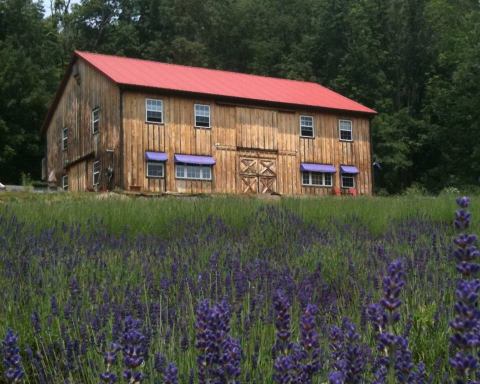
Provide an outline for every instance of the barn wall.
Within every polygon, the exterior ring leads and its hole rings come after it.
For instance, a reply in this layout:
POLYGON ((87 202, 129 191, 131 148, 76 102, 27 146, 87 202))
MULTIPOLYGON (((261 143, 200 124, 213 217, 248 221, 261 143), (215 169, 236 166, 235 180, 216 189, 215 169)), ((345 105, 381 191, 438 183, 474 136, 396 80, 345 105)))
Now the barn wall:
POLYGON ((47 178, 52 170, 55 172, 57 183, 60 187, 63 174, 69 174, 69 189, 79 191, 93 188, 92 171, 93 160, 100 160, 102 170, 99 189, 107 189, 107 179, 106 170, 108 166, 112 166, 114 170, 114 177, 110 187, 120 186, 121 165, 120 156, 120 93, 118 87, 81 59, 77 59, 76 63, 56 108, 46 132, 47 150, 47 178), (92 135, 91 118, 92 108, 100 107, 100 123, 99 134, 92 135), (65 126, 69 129, 68 142, 68 149, 64 152, 61 147, 62 131, 65 126), (72 74, 76 71, 79 75, 79 84, 72 74))
POLYGON ((221 193, 276 192, 287 195, 323 195, 332 193, 332 188, 301 186, 300 162, 333 164, 338 168, 334 178, 334 187, 340 187, 339 168, 341 164, 358 166, 360 173, 356 178, 356 188, 360 194, 371 194, 372 190, 369 127, 369 118, 321 112, 303 111, 288 111, 256 107, 237 106, 211 100, 193 99, 178 96, 153 94, 125 91, 122 96, 123 122, 123 145, 124 189, 156 192, 221 193), (216 160, 212 181, 196 181, 176 180, 173 157, 175 153, 213 156, 216 160), (146 174, 145 151, 167 152, 165 179, 147 179, 146 174), (145 98, 163 99, 164 109, 164 124, 145 123, 145 98), (194 103, 209 104, 211 109, 211 129, 194 128, 194 103), (299 120, 302 114, 314 117, 315 139, 300 138, 299 120), (353 129, 353 142, 343 142, 339 141, 338 119, 352 119, 353 129))

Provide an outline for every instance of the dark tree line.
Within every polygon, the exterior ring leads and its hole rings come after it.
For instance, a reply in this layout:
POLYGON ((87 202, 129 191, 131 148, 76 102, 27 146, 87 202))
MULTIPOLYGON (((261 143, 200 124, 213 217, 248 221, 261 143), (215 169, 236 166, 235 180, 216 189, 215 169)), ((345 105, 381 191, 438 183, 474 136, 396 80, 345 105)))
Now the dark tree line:
POLYGON ((476 0, 129 0, 83 0, 78 4, 70 4, 70 0, 56 0, 43 3, 30 0, 0 0, 0 181, 18 183, 21 172, 29 173, 35 178, 39 177, 39 166, 43 151, 39 131, 49 103, 74 48, 186 64, 319 82, 380 111, 373 121, 374 158, 382 167, 377 176, 377 186, 395 194, 416 183, 434 192, 448 186, 480 185, 480 3, 476 0), (42 6, 49 10, 46 17, 42 6))

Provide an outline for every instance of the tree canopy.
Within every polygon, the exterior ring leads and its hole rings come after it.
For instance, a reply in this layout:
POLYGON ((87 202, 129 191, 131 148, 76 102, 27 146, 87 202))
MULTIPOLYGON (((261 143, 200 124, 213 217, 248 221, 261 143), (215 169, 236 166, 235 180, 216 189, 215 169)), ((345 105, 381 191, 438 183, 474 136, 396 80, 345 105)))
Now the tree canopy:
POLYGON ((376 174, 376 187, 394 194, 416 183, 434 192, 448 186, 480 185, 480 28, 480 3, 476 0, 130 0, 85 0, 72 4, 67 0, 52 0, 46 3, 29 0, 0 0, 0 177, 3 182, 18 182, 23 171, 39 178, 41 156, 44 150, 39 132, 49 104, 74 49, 85 50, 280 77, 316 81, 377 110, 379 114, 372 122, 374 160, 382 166, 376 174), (45 16, 44 5, 50 11, 45 16))

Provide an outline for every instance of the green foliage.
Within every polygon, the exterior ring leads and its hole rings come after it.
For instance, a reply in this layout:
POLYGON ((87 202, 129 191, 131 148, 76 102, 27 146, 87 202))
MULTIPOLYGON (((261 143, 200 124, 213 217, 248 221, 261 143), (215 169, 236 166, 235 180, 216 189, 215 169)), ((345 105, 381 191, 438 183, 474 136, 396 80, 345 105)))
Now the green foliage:
POLYGON ((378 190, 399 193, 416 182, 432 192, 440 192, 445 186, 480 185, 480 107, 480 7, 475 0, 321 0, 227 0, 223 1, 167 0, 85 0, 69 6, 69 1, 54 0, 48 16, 43 17, 40 3, 29 0, 0 0, 0 164, 3 181, 18 182, 22 171, 31 173, 34 178, 38 177, 41 148, 38 132, 48 105, 74 48, 200 66, 316 81, 376 109, 379 113, 372 123, 374 157, 382 166, 375 178, 378 190))

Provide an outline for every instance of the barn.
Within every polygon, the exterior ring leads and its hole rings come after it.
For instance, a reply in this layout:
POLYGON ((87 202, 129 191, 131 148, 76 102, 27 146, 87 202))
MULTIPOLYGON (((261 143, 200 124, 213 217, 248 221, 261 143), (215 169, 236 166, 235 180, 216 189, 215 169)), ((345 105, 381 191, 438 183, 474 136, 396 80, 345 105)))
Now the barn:
POLYGON ((375 111, 316 83, 268 77, 85 52, 75 51, 41 129, 46 141, 46 154, 42 164, 44 176, 68 191, 100 191, 117 189, 140 192, 170 193, 271 194, 292 195, 371 194, 373 186, 370 123, 375 111))

